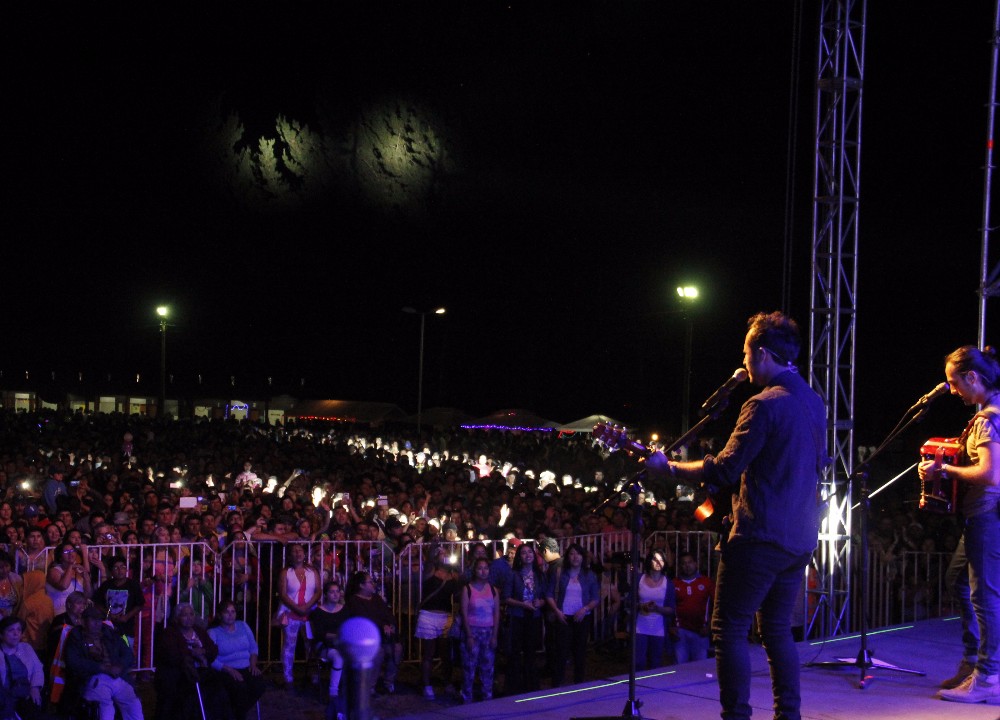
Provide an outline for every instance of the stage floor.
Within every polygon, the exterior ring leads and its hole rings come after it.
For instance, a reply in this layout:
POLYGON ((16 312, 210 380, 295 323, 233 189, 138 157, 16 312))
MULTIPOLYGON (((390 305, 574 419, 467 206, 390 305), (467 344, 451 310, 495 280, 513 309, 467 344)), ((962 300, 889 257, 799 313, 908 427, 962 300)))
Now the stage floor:
MULTIPOLYGON (((935 698, 938 682, 952 675, 960 658, 960 621, 956 618, 920 622, 884 630, 868 635, 868 650, 877 662, 925 672, 924 676, 875 667, 870 670, 866 689, 859 689, 860 669, 854 665, 860 650, 860 637, 852 636, 825 642, 805 642, 798 644, 802 667, 802 718, 810 720, 926 720, 944 718, 959 720, 999 720, 1000 706, 975 705, 947 702, 935 698), (809 663, 837 661, 845 658, 850 664, 843 667, 823 667, 809 663)), ((432 712, 394 716, 411 720, 450 718, 497 720, 529 716, 534 720, 569 720, 573 718, 621 718, 630 706, 629 679, 627 675, 485 702, 436 709, 432 712)), ((635 699, 640 702, 640 715, 651 720, 706 720, 719 717, 718 693, 713 659, 636 674, 635 699)), ((772 718, 770 681, 766 657, 761 646, 751 646, 753 673, 751 701, 755 718, 772 718)))

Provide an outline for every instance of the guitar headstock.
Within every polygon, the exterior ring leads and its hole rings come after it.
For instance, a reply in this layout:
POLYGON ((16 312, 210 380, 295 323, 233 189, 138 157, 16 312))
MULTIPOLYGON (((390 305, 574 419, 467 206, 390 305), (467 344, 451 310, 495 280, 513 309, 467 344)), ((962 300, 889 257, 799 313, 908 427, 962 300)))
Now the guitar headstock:
POLYGON ((599 423, 593 427, 592 434, 595 440, 607 448, 611 451, 622 449, 633 450, 633 442, 628 436, 628 432, 627 428, 621 426, 611 425, 604 423, 599 423))

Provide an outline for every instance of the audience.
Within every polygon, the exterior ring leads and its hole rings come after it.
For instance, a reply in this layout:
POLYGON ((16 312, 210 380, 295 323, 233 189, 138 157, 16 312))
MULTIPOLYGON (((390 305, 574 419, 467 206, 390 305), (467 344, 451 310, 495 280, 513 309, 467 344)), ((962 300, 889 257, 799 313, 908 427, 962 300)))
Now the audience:
POLYGON ((0 647, 3 657, 1 668, 3 693, 13 697, 17 714, 23 720, 36 720, 44 717, 42 694, 45 681, 43 666, 34 649, 27 643, 22 641, 24 622, 17 617, 8 617, 0 620, 0 647))
POLYGON ((81 688, 82 697, 86 700, 99 703, 99 720, 114 720, 116 711, 120 712, 123 720, 143 720, 142 705, 130 681, 129 671, 135 664, 134 655, 124 639, 104 622, 107 611, 93 604, 83 611, 81 624, 70 630, 65 642, 65 663, 70 678, 77 687, 81 688))
POLYGON ((0 550, 0 619, 17 614, 20 608, 23 592, 23 580, 13 572, 14 560, 8 553, 0 550))
POLYGON ((289 561, 287 567, 282 570, 279 585, 279 596, 282 603, 277 615, 277 624, 283 628, 284 645, 283 652, 283 684, 292 684, 295 653, 300 634, 306 634, 309 616, 322 596, 322 584, 318 571, 305 563, 306 549, 302 543, 297 542, 289 546, 288 553, 289 561))
POLYGON ((88 605, 86 597, 81 592, 71 592, 66 599, 66 611, 55 617, 52 623, 48 640, 46 654, 43 661, 49 664, 49 699, 60 715, 69 715, 78 702, 81 688, 72 684, 67 687, 67 675, 65 657, 66 641, 70 632, 76 627, 82 625, 84 611, 88 605))
POLYGON ((212 668, 219 672, 222 684, 227 694, 233 720, 245 720, 249 711, 262 696, 266 688, 261 671, 257 664, 259 651, 252 629, 244 622, 238 619, 236 604, 232 601, 223 601, 219 607, 215 625, 208 630, 208 634, 218 647, 218 654, 211 664, 212 668))
POLYGON ((672 580, 665 575, 666 559, 662 552, 655 550, 647 555, 644 564, 644 571, 638 581, 639 612, 636 623, 635 646, 636 670, 642 670, 659 667, 664 664, 665 655, 673 657, 671 637, 675 635, 676 609, 676 590, 672 580))
MULTIPOLYGON (((376 593, 375 582, 371 574, 365 571, 357 571, 351 576, 346 589, 345 611, 348 618, 363 617, 371 620, 380 631, 381 643, 375 666, 384 666, 384 685, 389 694, 395 691, 394 683, 401 659, 402 646, 395 617, 390 607, 382 597, 376 593)), ((377 676, 372 678, 373 684, 379 680, 377 676)))
MULTIPOLYGON (((341 422, 301 421, 281 425, 202 419, 165 422, 113 414, 0 411, 0 546, 0 617, 12 615, 26 620, 23 640, 43 656, 52 675, 64 669, 47 644, 52 616, 67 610, 51 633, 78 626, 81 619, 68 600, 93 594, 120 636, 128 637, 138 668, 153 667, 151 652, 177 623, 165 627, 171 604, 183 607, 196 627, 218 607, 261 633, 281 602, 290 623, 273 637, 286 637, 282 677, 290 679, 297 641, 320 600, 324 615, 371 617, 383 631, 383 690, 393 691, 403 647, 444 639, 437 614, 458 618, 469 587, 476 587, 474 607, 489 605, 486 585, 495 587, 502 612, 490 633, 485 615, 457 624, 466 668, 479 673, 484 699, 494 691, 483 660, 493 651, 510 693, 538 686, 535 652, 541 645, 543 604, 547 601, 554 646, 553 685, 561 684, 566 659, 574 659, 574 681, 587 674, 580 650, 597 614, 605 618, 610 604, 614 628, 625 629, 628 585, 622 582, 627 561, 614 554, 629 545, 629 509, 618 502, 617 483, 635 471, 635 458, 603 450, 587 434, 517 433, 477 430, 432 431, 417 440, 412 426, 365 428, 341 422), (456 586, 439 591, 448 603, 430 599, 421 625, 417 618, 419 604, 446 575, 456 586), (346 602, 319 591, 330 580, 347 583, 346 602), (465 554, 452 559, 453 544, 464 543, 465 554), (388 601, 408 608, 394 615, 388 601), (477 574, 482 559, 497 558, 477 574)), ((954 548, 959 532, 953 517, 914 512, 901 488, 890 488, 873 507, 871 546, 891 592, 922 593, 921 612, 928 613, 936 600, 932 585, 903 588, 899 565, 903 552, 944 553, 954 548)), ((668 604, 661 578, 673 585, 673 551, 663 534, 697 530, 690 493, 667 485, 648 487, 642 507, 644 533, 658 532, 649 546, 662 554, 654 568, 650 550, 637 560, 647 563, 647 593, 658 608, 668 604)), ((646 607, 645 662, 657 663, 659 616, 663 616, 663 648, 669 660, 676 623, 669 613, 646 607)), ((713 573, 700 553, 700 567, 684 567, 684 583, 713 573)), ((342 667, 328 641, 315 651, 342 667)), ((702 642, 695 657, 704 657, 704 627, 688 628, 702 642)), ((339 676, 333 676, 329 695, 339 697, 339 676)), ((471 678, 464 678, 463 697, 472 698, 471 678)), ((595 642, 615 637, 605 629, 595 642)), ((333 716, 344 708, 332 701, 333 716)))
POLYGON ((542 609, 545 604, 545 584, 543 575, 535 563, 535 552, 532 545, 523 542, 517 549, 510 578, 506 582, 501 596, 505 605, 509 624, 510 639, 507 658, 506 689, 507 694, 515 694, 539 689, 539 676, 536 660, 536 653, 542 643, 542 609))
POLYGON ((471 579, 460 593, 461 618, 464 635, 462 650, 463 675, 462 694, 463 702, 473 702, 474 682, 478 671, 481 689, 481 699, 486 700, 492 699, 495 663, 500 621, 500 595, 496 588, 489 583, 490 561, 484 557, 478 557, 472 563, 471 579))
MULTIPOLYGON (((346 706, 342 700, 343 696, 340 692, 340 685, 344 667, 344 660, 336 646, 341 624, 348 618, 345 609, 343 590, 338 580, 329 580, 324 585, 322 599, 309 615, 309 621, 313 635, 313 658, 329 663, 329 696, 326 715, 326 720, 336 720, 337 716, 346 714, 346 706)), ((315 682, 319 682, 318 671, 315 682)))
POLYGON ((547 601, 555 617, 551 625, 554 630, 554 664, 552 670, 552 687, 559 687, 563 682, 567 661, 573 660, 573 683, 582 683, 585 679, 585 666, 587 646, 592 622, 591 614, 599 605, 599 582, 589 563, 585 562, 587 552, 578 544, 574 543, 568 547, 560 565, 551 572, 546 593, 547 601))
POLYGON ((156 715, 158 720, 193 720, 197 717, 225 718, 231 715, 228 711, 229 697, 223 684, 222 672, 213 666, 219 654, 219 648, 206 629, 197 624, 195 612, 189 603, 179 603, 174 609, 170 622, 162 631, 156 645, 156 678, 157 706, 156 715))

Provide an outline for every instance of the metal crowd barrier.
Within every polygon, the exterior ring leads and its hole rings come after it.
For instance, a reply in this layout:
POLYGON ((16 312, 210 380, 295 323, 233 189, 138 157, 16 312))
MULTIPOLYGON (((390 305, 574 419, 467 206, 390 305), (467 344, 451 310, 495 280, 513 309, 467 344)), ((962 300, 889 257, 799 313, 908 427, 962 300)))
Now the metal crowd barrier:
MULTIPOLYGON (((136 578, 143 590, 146 605, 137 618, 133 640, 139 670, 152 670, 157 628, 165 626, 178 602, 191 602, 199 618, 209 623, 222 600, 234 600, 239 616, 252 627, 260 649, 259 661, 264 665, 281 664, 283 633, 270 622, 279 608, 278 585, 281 569, 286 566, 289 545, 271 541, 235 541, 217 552, 204 542, 89 546, 95 590, 109 575, 108 559, 117 554, 126 558, 129 577, 136 578)), ((419 660, 419 644, 411 641, 422 593, 422 580, 430 573, 431 548, 440 548, 464 577, 470 558, 470 547, 478 541, 409 544, 396 556, 383 541, 319 541, 306 544, 306 562, 318 570, 323 581, 338 579, 344 587, 352 573, 363 569, 373 575, 377 590, 393 608, 404 644, 404 660, 419 660)), ((870 564, 869 628, 875 628, 957 613, 959 607, 944 586, 944 576, 951 554, 908 552, 886 559, 873 552, 870 564)), ((627 533, 557 538, 562 553, 572 542, 581 545, 601 571, 601 604, 594 614, 593 642, 597 643, 623 638, 627 624, 624 609, 629 582, 631 539, 627 533)), ((717 536, 707 532, 654 532, 641 543, 643 557, 654 547, 663 550, 673 564, 681 551, 693 552, 701 573, 713 578, 718 564, 717 536)), ((32 557, 14 547, 15 572, 43 571, 53 559, 54 547, 32 557)), ((485 541, 490 559, 503 556, 504 541, 485 541)), ((862 608, 862 598, 851 598, 857 611, 862 608)))

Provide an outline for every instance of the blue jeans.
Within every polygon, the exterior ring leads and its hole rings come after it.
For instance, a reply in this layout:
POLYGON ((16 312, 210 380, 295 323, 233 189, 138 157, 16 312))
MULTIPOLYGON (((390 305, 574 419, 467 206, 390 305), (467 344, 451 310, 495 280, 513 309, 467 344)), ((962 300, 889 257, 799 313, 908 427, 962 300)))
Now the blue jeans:
POLYGON ((683 628, 678 628, 678 640, 673 644, 677 663, 680 664, 705 659, 708 657, 709 645, 709 637, 683 628))
POLYGON ((969 579, 971 602, 978 625, 980 637, 976 670, 981 675, 996 675, 1000 669, 1000 514, 995 510, 966 519, 964 538, 965 550, 969 565, 969 579))
POLYGON ((776 720, 799 720, 801 703, 798 653, 791 632, 791 615, 800 584, 811 553, 794 554, 774 544, 737 539, 726 546, 718 570, 712 627, 723 720, 750 719, 752 711, 750 704, 751 665, 748 637, 755 614, 760 610, 760 630, 770 666, 776 720))
POLYGON ((964 533, 960 538, 945 574, 945 585, 959 604, 962 626, 962 637, 964 656, 971 659, 978 655, 980 640, 978 622, 972 605, 969 578, 969 565, 965 549, 964 533))
POLYGON ((639 671, 661 667, 664 663, 663 658, 664 654, 665 638, 661 636, 648 635, 640 633, 636 633, 635 638, 635 654, 636 662, 635 669, 639 671))

